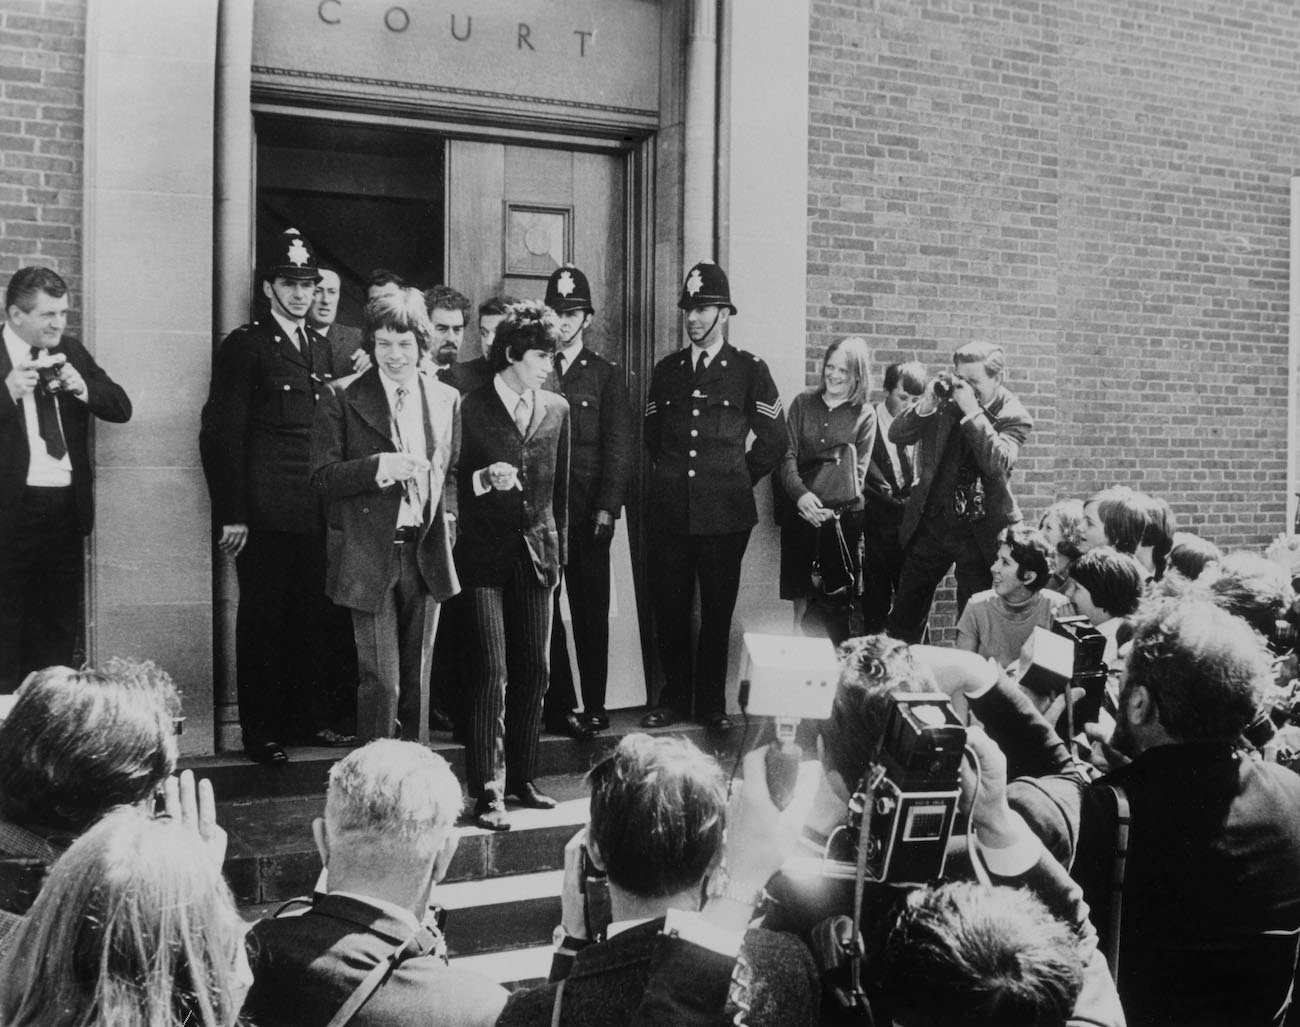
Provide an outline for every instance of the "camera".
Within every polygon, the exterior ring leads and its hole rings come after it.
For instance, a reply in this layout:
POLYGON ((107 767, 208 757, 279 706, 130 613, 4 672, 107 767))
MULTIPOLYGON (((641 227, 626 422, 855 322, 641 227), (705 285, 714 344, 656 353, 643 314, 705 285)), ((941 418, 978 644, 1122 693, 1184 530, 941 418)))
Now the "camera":
POLYGON ((933 388, 934 395, 938 398, 944 400, 952 399, 955 377, 950 371, 941 371, 935 376, 933 388))
POLYGON ((1068 741, 1083 724, 1097 722, 1106 699, 1106 686, 1110 673, 1104 661, 1106 639, 1085 616, 1054 616, 1051 629, 1035 628, 1030 640, 1030 662, 1019 681, 1028 690, 1046 696, 1066 695, 1066 707, 1055 727, 1059 735, 1068 741), (1076 701, 1072 699, 1073 690, 1084 689, 1084 695, 1076 701))
POLYGON ((66 356, 62 354, 55 354, 43 353, 34 362, 38 377, 38 387, 51 394, 59 391, 64 387, 61 378, 61 370, 66 361, 66 356))
POLYGON ((824 720, 830 717, 839 676, 839 662, 830 639, 777 636, 748 632, 743 635, 745 648, 741 674, 739 704, 746 713, 774 718, 775 736, 766 753, 766 773, 769 795, 779 810, 787 806, 793 794, 803 753, 794 736, 801 720, 824 720))
POLYGON ((960 793, 960 773, 967 731, 942 693, 895 693, 880 753, 850 800, 850 834, 861 837, 866 847, 866 868, 870 877, 881 883, 922 883, 942 877, 960 793))

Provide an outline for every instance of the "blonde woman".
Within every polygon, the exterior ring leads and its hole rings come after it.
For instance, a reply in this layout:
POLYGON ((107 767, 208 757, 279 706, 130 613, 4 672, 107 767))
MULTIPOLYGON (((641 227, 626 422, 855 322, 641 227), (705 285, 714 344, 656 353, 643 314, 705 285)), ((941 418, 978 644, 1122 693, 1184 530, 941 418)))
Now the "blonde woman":
POLYGON ((244 946, 245 928, 210 848, 194 830, 171 818, 152 819, 134 807, 121 807, 82 835, 55 864, 37 900, 0 957, 0 1022, 9 1027, 229 1027, 235 1023, 252 979, 244 946))
POLYGON ((869 349, 864 338, 849 337, 830 344, 822 358, 821 385, 796 397, 788 409, 788 448, 777 470, 774 500, 777 523, 781 525, 780 597, 795 602, 795 626, 826 634, 837 644, 851 635, 850 623, 858 601, 856 585, 860 576, 859 542, 864 522, 861 492, 877 430, 875 411, 870 402, 869 349), (852 443, 856 451, 857 500, 834 510, 807 485, 805 478, 821 457, 843 443, 852 443))

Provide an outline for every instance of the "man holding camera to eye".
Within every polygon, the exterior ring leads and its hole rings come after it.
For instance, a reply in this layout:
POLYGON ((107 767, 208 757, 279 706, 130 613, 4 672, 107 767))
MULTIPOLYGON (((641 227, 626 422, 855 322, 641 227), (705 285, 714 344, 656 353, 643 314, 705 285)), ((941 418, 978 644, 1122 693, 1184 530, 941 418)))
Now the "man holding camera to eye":
MULTIPOLYGON (((863 1023, 867 1002, 879 1022, 919 1027, 960 1022, 998 1024, 1123 1024, 1123 1016, 1076 887, 1006 801, 1007 758, 990 736, 1000 737, 1015 766, 1044 774, 1068 766, 1068 755, 1057 737, 1000 670, 971 653, 908 646, 882 635, 850 640, 841 650, 843 666, 830 717, 821 725, 822 775, 803 833, 802 855, 767 885, 771 898, 763 925, 809 938, 824 973, 823 1023, 863 1023), (926 813, 923 808, 947 783, 911 781, 926 795, 897 795, 868 777, 897 753, 899 711, 910 706, 931 713, 960 690, 989 729, 965 728, 964 745, 978 757, 978 774, 963 767, 960 782, 978 852, 993 884, 968 883, 973 868, 939 858, 937 873, 899 874, 892 868, 907 860, 926 813), (875 794, 865 802, 878 821, 892 809, 920 810, 890 846, 861 848, 852 812, 869 790, 875 794), (870 854, 870 863, 888 850, 880 880, 864 875, 860 927, 866 958, 853 957, 853 925, 858 851, 870 854), (939 886, 898 883, 947 876, 939 886), (1012 892, 1006 885, 1027 889, 1028 895, 1012 892)), ((936 833, 925 841, 948 840, 936 833)), ((913 722, 934 725, 934 717, 913 722)))
POLYGON ((56 272, 34 265, 17 270, 7 285, 0 351, 0 448, 0 694, 12 693, 29 671, 73 662, 83 568, 83 543, 93 524, 93 485, 88 436, 91 417, 121 424, 129 420, 133 408, 125 392, 101 369, 79 340, 64 335, 69 309, 68 286, 56 272))
POLYGON ((971 596, 992 586, 990 567, 996 558, 1000 531, 1023 518, 1007 483, 1016 460, 1034 424, 1021 402, 1002 384, 1006 359, 1000 346, 972 342, 955 351, 952 373, 943 372, 929 383, 918 405, 901 412, 889 428, 889 440, 897 445, 918 445, 919 477, 907 500, 899 530, 899 542, 904 551, 900 581, 888 623, 888 633, 910 643, 923 640, 935 589, 955 564, 959 616, 971 596))

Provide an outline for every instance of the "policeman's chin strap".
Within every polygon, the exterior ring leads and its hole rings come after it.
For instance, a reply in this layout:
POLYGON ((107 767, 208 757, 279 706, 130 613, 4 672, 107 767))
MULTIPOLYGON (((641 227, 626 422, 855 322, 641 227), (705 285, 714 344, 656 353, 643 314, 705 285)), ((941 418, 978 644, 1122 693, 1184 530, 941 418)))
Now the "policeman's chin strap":
POLYGON ((272 306, 273 310, 278 307, 279 311, 288 319, 296 323, 301 322, 305 325, 305 317, 299 317, 294 315, 288 309, 280 298, 273 281, 270 290, 272 306))
POLYGON ((584 331, 587 324, 592 315, 584 311, 584 317, 572 334, 567 339, 563 339, 557 347, 560 350, 565 349, 584 331))
POLYGON ((722 307, 718 306, 716 309, 714 320, 704 337, 707 340, 717 326, 720 318, 722 307))

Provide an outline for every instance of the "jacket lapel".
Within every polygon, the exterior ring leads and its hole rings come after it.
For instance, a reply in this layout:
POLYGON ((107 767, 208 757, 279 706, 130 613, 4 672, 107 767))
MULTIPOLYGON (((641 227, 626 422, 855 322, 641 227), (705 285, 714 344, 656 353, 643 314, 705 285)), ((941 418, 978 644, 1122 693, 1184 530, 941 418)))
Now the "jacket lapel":
POLYGON ((378 377, 379 369, 371 367, 356 384, 355 390, 350 390, 349 402, 360 418, 386 441, 389 451, 395 451, 396 447, 392 439, 392 428, 390 412, 386 393, 378 377))
POLYGON ((534 391, 531 415, 528 430, 524 436, 525 440, 530 439, 536 432, 544 419, 546 408, 548 404, 547 393, 540 389, 534 391))

